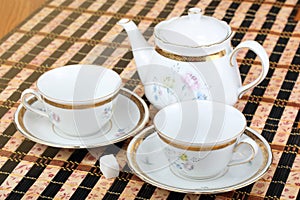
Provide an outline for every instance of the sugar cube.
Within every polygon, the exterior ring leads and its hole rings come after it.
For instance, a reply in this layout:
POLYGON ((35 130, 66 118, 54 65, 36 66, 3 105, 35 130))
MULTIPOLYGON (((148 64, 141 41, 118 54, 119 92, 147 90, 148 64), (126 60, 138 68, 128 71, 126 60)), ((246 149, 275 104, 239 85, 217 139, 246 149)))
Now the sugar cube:
POLYGON ((117 177, 119 174, 119 165, 114 155, 110 154, 111 155, 106 155, 101 157, 99 161, 100 161, 100 170, 101 170, 103 174, 107 179, 117 177))

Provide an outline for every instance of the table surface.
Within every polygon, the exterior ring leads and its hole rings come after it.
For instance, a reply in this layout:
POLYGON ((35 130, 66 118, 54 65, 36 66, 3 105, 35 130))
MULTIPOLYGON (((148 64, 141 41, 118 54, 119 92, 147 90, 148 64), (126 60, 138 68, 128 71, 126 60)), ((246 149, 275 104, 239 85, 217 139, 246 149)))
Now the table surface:
MULTIPOLYGON (((296 0, 241 1, 237 0, 183 0, 177 1, 171 0, 145 1, 127 0, 107 1, 85 0, 52 0, 47 3, 8 35, 0 40, 0 124, 0 199, 131 199, 277 199, 299 199, 300 177, 300 133, 299 129, 300 85, 299 73, 300 69, 300 22, 294 20, 299 8, 296 0), (273 161, 267 173, 253 184, 231 192, 216 194, 186 194, 167 191, 144 182, 131 173, 126 161, 125 151, 130 139, 116 144, 96 149, 99 156, 114 153, 122 169, 118 178, 106 179, 99 168, 98 157, 93 157, 89 149, 60 149, 36 143, 24 137, 16 128, 13 121, 13 116, 20 103, 20 94, 27 88, 35 88, 35 81, 46 71, 69 64, 90 63, 101 65, 114 70, 121 75, 125 87, 135 92, 149 104, 144 95, 143 87, 137 73, 126 33, 115 23, 123 17, 134 19, 147 39, 153 44, 153 26, 164 19, 185 14, 189 7, 201 7, 206 15, 210 15, 229 23, 234 33, 232 40, 233 47, 245 40, 256 40, 266 49, 270 62, 270 69, 266 78, 261 84, 245 94, 235 105, 246 117, 248 126, 259 132, 269 143, 272 149, 273 161)), ((254 79, 259 72, 260 61, 252 52, 244 51, 238 57, 243 83, 247 83, 254 79)))
POLYGON ((11 31, 14 28, 23 21, 33 12, 37 9, 42 6, 42 4, 46 2, 46 0, 0 0, 0 13, 2 13, 3 18, 0 18, 0 25, 1 29, 0 30, 0 38, 1 38, 11 31))

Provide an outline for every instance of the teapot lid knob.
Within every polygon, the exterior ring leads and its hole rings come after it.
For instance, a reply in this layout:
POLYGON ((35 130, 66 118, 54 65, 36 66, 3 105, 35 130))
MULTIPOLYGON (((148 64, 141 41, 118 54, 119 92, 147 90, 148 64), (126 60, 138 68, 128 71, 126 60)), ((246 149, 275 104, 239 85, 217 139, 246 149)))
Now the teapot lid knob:
POLYGON ((194 20, 199 20, 201 18, 202 14, 202 10, 199 8, 190 8, 188 11, 188 13, 189 19, 194 20))

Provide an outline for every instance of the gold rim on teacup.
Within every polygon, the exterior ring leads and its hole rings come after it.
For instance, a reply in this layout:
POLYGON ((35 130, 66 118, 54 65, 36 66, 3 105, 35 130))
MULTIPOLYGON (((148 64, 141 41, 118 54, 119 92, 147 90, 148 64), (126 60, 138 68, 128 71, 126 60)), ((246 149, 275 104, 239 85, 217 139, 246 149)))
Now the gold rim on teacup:
POLYGON ((196 144, 198 145, 190 144, 186 144, 180 143, 175 140, 169 138, 160 132, 156 130, 160 139, 167 144, 180 149, 192 151, 208 151, 222 149, 235 143, 236 143, 237 139, 235 137, 234 139, 227 142, 221 144, 211 145, 206 145, 196 144))
POLYGON ((45 102, 46 103, 52 106, 64 109, 84 109, 95 108, 101 106, 110 102, 113 101, 118 94, 119 93, 115 93, 115 94, 107 99, 104 100, 99 102, 92 103, 88 103, 84 104, 85 103, 79 104, 75 103, 71 104, 68 104, 58 103, 48 99, 46 97, 42 97, 45 102))

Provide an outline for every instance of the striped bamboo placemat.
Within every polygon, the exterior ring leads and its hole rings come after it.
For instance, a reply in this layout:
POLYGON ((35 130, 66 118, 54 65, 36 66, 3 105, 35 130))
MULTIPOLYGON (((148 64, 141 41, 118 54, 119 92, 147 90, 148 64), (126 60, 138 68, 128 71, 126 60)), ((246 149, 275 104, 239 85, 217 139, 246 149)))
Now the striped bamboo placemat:
MULTIPOLYGON (((263 1, 244 0, 179 0, 147 0, 143 1, 131 0, 54 0, 48 2, 8 35, 0 41, 0 124, 0 199, 159 199, 299 199, 300 177, 300 134, 299 130, 300 84, 299 72, 300 68, 300 22, 295 21, 300 2, 296 0, 267 0, 263 1), (255 40, 264 46, 270 58, 270 69, 266 79, 258 86, 244 95, 235 106, 244 113, 247 119, 247 125, 261 133, 271 145, 274 158, 271 166, 266 175, 253 184, 235 191, 213 195, 195 195, 170 192, 153 186, 142 181, 131 173, 126 162, 125 150, 129 140, 103 148, 96 149, 98 156, 112 153, 116 155, 123 170, 116 179, 105 179, 99 168, 99 163, 89 150, 59 149, 35 143, 25 138, 17 131, 13 121, 13 115, 20 103, 19 99, 22 91, 27 88, 32 87, 41 74, 51 69, 69 64, 84 63, 94 63, 113 69, 121 75, 126 88, 134 91, 145 99, 142 86, 136 70, 126 33, 115 22, 124 17, 133 19, 148 40, 153 43, 152 30, 159 21, 184 14, 191 7, 201 7, 206 14, 228 22, 235 33, 232 40, 233 47, 245 40, 255 40)), ((239 55, 240 70, 244 84, 250 81, 259 73, 259 59, 251 52, 245 51, 239 55)))

